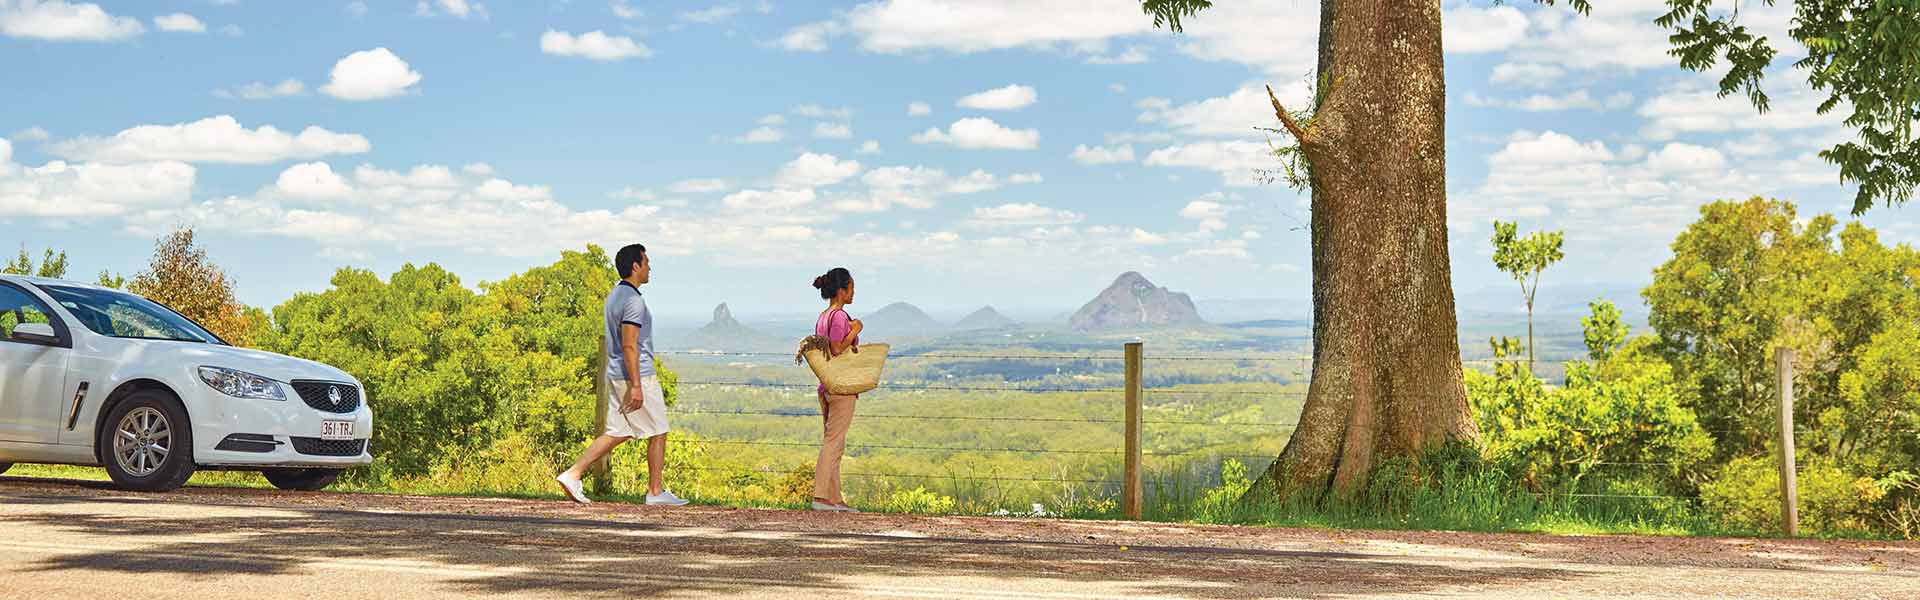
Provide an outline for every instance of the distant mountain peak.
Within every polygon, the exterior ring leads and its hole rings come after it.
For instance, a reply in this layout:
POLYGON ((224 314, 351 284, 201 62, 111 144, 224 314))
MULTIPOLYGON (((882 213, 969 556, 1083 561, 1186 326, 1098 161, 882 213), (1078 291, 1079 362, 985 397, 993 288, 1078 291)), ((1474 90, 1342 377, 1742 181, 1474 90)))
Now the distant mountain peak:
POLYGON ((1068 321, 1073 330, 1082 331, 1135 327, 1169 325, 1195 325, 1204 324, 1191 298, 1186 294, 1156 286, 1139 272, 1129 271, 1122 274, 1109 286, 1075 313, 1068 321))
POLYGON ((993 306, 987 306, 979 309, 961 319, 956 325, 956 329, 965 330, 998 329, 1016 326, 1018 323, 999 312, 993 306))
POLYGON ((739 325, 738 321, 731 315, 728 303, 722 302, 713 311, 713 315, 711 323, 717 325, 739 325))

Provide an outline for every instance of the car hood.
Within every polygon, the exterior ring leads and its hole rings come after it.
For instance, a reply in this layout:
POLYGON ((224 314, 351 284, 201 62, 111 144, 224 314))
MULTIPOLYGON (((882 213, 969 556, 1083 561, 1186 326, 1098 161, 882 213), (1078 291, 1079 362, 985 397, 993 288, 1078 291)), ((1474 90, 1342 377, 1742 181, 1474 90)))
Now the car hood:
POLYGON ((234 369, 281 381, 308 379, 358 383, 357 379, 338 369, 322 363, 259 350, 207 344, 187 344, 175 351, 182 359, 190 362, 195 366, 208 366, 234 369))

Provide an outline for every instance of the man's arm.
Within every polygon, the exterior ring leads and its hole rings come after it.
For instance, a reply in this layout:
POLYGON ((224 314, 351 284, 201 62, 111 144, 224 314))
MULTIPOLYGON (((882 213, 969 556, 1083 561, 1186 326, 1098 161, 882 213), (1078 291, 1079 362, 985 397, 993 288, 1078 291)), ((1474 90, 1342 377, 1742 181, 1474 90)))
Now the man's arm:
POLYGON ((631 322, 623 322, 620 329, 622 353, 625 370, 629 385, 627 397, 625 401, 625 410, 630 411, 639 407, 643 393, 639 368, 638 350, 641 327, 631 322))
POLYGON ((638 325, 629 322, 621 324, 621 340, 625 370, 629 383, 637 389, 641 380, 638 355, 639 338, 642 330, 638 325))

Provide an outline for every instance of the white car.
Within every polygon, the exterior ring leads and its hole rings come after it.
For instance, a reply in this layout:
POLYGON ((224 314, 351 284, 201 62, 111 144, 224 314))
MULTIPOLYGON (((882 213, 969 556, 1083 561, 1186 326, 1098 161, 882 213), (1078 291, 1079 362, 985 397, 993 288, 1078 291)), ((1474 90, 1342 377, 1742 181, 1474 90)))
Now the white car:
POLYGON ((60 280, 0 275, 0 473, 16 462, 104 466, 115 484, 132 490, 163 491, 181 487, 196 469, 260 470, 275 487, 315 491, 332 483, 342 469, 372 462, 368 444, 373 422, 360 381, 326 364, 232 346, 175 311, 140 296, 109 288, 60 280))

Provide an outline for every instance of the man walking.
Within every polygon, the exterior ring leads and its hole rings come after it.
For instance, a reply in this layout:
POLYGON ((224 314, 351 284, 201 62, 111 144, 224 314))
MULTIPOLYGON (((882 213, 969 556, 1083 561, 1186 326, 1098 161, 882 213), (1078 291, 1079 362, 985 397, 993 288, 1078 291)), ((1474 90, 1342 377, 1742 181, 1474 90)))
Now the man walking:
POLYGON ((613 287, 605 301, 604 314, 608 362, 606 369, 607 416, 605 429, 571 468, 555 478, 568 496, 579 504, 591 503, 582 490, 581 477, 591 465, 631 439, 642 438, 647 440, 648 493, 645 500, 648 505, 680 506, 688 503, 665 489, 662 475, 668 427, 663 392, 653 366, 653 325, 650 312, 638 287, 649 282, 651 264, 643 245, 633 244, 621 248, 615 256, 615 265, 621 278, 613 287))

